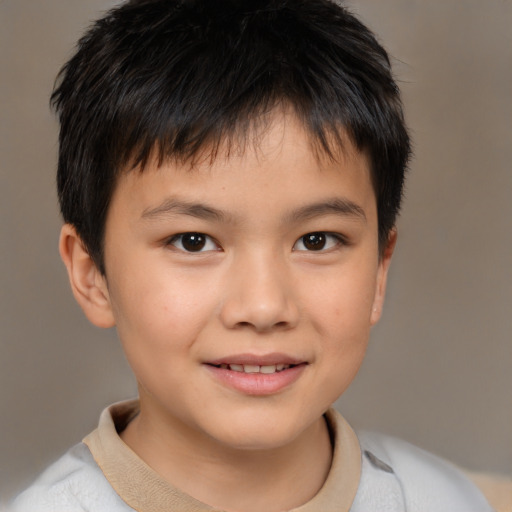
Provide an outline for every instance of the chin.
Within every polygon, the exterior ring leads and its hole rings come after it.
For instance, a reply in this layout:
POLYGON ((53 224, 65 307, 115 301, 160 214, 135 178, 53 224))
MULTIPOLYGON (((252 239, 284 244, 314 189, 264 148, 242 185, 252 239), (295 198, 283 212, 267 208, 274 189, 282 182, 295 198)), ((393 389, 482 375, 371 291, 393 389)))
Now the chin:
POLYGON ((296 435, 291 435, 291 433, 284 433, 280 435, 275 432, 262 431, 252 432, 248 432, 247 431, 237 433, 231 432, 235 435, 226 436, 223 440, 225 445, 235 450, 248 451, 267 451, 276 450, 289 444, 296 435))
POLYGON ((284 411, 276 416, 267 415, 253 411, 245 413, 241 412, 235 415, 228 415, 225 423, 219 424, 209 423, 209 434, 222 444, 237 450, 259 451, 274 450, 288 445, 308 428, 308 424, 302 419, 297 421, 284 411))

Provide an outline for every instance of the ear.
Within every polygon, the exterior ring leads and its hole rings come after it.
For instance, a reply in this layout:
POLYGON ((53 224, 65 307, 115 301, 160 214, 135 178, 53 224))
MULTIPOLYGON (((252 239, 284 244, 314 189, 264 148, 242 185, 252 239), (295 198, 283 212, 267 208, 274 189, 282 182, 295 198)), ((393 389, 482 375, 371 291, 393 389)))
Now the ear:
POLYGON ((83 244, 74 227, 66 223, 61 230, 59 245, 59 251, 62 259, 67 269, 69 279, 74 296, 90 322, 99 327, 107 328, 115 325, 106 279, 96 266, 83 244))
POLYGON ((387 242, 383 252, 380 258, 378 271, 377 274, 376 288, 372 310, 370 320, 372 326, 376 324, 381 317, 385 296, 388 272, 397 239, 397 232, 395 227, 389 233, 387 242))

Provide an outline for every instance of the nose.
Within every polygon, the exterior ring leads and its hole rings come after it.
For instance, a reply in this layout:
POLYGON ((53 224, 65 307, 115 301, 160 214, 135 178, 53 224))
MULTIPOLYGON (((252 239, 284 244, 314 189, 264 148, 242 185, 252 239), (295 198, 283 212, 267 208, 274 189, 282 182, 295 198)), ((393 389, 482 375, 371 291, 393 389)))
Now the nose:
POLYGON ((252 255, 234 262, 229 270, 229 274, 220 316, 223 323, 228 329, 249 328, 259 332, 291 329, 297 325, 299 318, 299 309, 295 298, 293 278, 285 263, 279 261, 279 259, 271 255, 252 255))

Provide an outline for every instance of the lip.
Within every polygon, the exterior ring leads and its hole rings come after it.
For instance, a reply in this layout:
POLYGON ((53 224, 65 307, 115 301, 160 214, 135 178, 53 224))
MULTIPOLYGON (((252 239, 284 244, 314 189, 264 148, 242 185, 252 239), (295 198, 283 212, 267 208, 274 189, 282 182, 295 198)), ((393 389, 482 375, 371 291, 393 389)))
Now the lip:
POLYGON ((308 366, 307 362, 285 354, 276 353, 262 355, 248 354, 236 354, 205 362, 204 366, 213 378, 222 385, 243 394, 254 396, 266 396, 276 394, 283 391, 299 379, 308 366), (268 366, 280 364, 290 365, 289 368, 269 374, 263 373, 247 373, 219 367, 227 364, 268 366))
POLYGON ((205 361, 205 364, 217 366, 224 364, 241 364, 265 366, 278 364, 293 365, 297 365, 307 363, 305 360, 282 353, 275 352, 275 353, 262 354, 260 355, 248 353, 229 355, 218 359, 205 361))

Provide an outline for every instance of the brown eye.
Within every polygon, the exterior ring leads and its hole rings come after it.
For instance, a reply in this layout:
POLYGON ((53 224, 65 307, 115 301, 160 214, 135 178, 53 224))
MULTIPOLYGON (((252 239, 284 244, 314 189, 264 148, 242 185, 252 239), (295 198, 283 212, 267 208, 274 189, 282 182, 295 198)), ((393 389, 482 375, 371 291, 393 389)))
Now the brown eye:
POLYGON ((311 232, 299 238, 293 247, 293 251, 318 252, 325 252, 348 245, 346 239, 343 235, 337 233, 323 232, 311 232))
POLYGON ((216 251, 220 248, 210 236, 200 233, 190 232, 188 233, 183 233, 175 236, 167 243, 184 252, 193 253, 212 251, 216 251))
POLYGON ((190 252, 195 252, 199 251, 203 249, 206 243, 206 238, 204 235, 197 233, 189 233, 182 235, 182 244, 184 249, 190 252))
POLYGON ((307 250, 314 251, 322 250, 326 244, 326 237, 325 233, 319 232, 317 233, 310 233, 302 237, 302 241, 304 246, 307 250))

